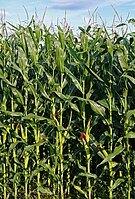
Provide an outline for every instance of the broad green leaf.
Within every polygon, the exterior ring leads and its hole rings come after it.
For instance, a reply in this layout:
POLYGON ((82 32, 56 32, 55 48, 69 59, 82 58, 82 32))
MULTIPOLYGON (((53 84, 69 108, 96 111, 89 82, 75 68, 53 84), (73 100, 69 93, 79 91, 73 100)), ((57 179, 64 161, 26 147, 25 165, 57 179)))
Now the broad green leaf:
POLYGON ((39 88, 43 96, 50 101, 51 101, 51 100, 45 90, 45 89, 42 84, 38 81, 37 81, 39 88))
POLYGON ((118 48, 117 51, 118 58, 122 69, 124 71, 128 69, 129 68, 128 63, 127 59, 128 61, 128 53, 126 49, 124 48, 122 49, 118 48))
POLYGON ((77 105, 71 102, 69 104, 71 108, 72 109, 79 113, 80 111, 77 105))
POLYGON ((23 69, 18 66, 16 65, 18 64, 12 63, 11 67, 21 73, 22 76, 25 82, 26 81, 28 84, 29 80, 28 82, 28 77, 27 73, 22 70, 23 69))
POLYGON ((102 115, 100 116, 105 116, 105 108, 97 103, 91 100, 89 100, 89 102, 93 111, 96 113, 102 115))
POLYGON ((122 23, 120 24, 119 24, 116 26, 117 28, 120 27, 127 25, 128 24, 122 23))
POLYGON ((112 168, 116 167, 118 164, 117 162, 112 162, 112 168))
MULTIPOLYGON (((28 61, 25 53, 23 49, 22 48, 22 47, 19 46, 18 49, 18 62, 19 66, 21 69, 21 71, 25 71, 23 70, 26 69, 27 63, 28 61)), ((26 41, 22 41, 22 42, 24 45, 25 47, 25 42, 26 41)), ((25 48, 24 46, 24 50, 25 48)))
POLYGON ((58 92, 55 92, 56 95, 61 99, 65 101, 69 101, 70 100, 70 96, 68 96, 58 92))
POLYGON ((133 18, 132 18, 128 20, 128 23, 130 23, 135 26, 135 19, 133 18))
POLYGON ((132 77, 128 75, 122 75, 127 78, 134 84, 135 84, 135 78, 132 77))
POLYGON ((4 111, 3 110, 1 111, 7 115, 14 117, 22 117, 23 115, 23 113, 19 112, 18 112, 4 111))
POLYGON ((96 174, 88 173, 79 173, 79 176, 84 176, 85 177, 92 178, 96 179, 97 177, 97 175, 96 174))
POLYGON ((128 119, 133 115, 135 115, 135 109, 133 110, 131 110, 127 111, 126 116, 127 120, 128 119))
POLYGON ((106 163, 107 162, 113 161, 112 160, 112 159, 121 153, 124 149, 125 148, 121 145, 119 145, 119 146, 115 148, 113 153, 109 154, 100 164, 97 165, 99 166, 106 163))
POLYGON ((36 146, 40 146, 44 144, 46 142, 44 140, 40 140, 40 141, 36 143, 36 146))
POLYGON ((81 91, 82 94, 83 92, 82 87, 78 80, 77 79, 71 72, 67 67, 65 67, 65 71, 66 73, 71 79, 74 84, 74 85, 77 89, 81 91))
POLYGON ((32 84, 29 84, 29 88, 31 92, 34 96, 35 100, 38 96, 37 91, 36 90, 32 84))
POLYGON ((46 194, 53 195, 53 194, 50 190, 49 188, 38 187, 38 189, 36 189, 42 193, 46 194))
POLYGON ((12 150, 15 149, 18 143, 23 143, 20 141, 16 141, 18 142, 12 143, 11 144, 9 147, 8 153, 11 153, 12 150))
POLYGON ((118 178, 115 182, 112 187, 112 190, 116 189, 121 183, 125 181, 123 178, 118 178))
POLYGON ((130 132, 124 137, 131 138, 135 138, 135 132, 130 132))
POLYGON ((13 86, 13 85, 5 76, 1 68, 0 69, 0 79, 1 79, 6 83, 11 86, 13 86))
POLYGON ((77 162, 79 169, 84 170, 82 171, 86 172, 86 167, 82 166, 79 162, 79 160, 77 160, 77 162))
POLYGON ((0 122, 0 128, 5 128, 7 126, 5 125, 0 122))
POLYGON ((23 117, 23 119, 28 119, 26 120, 32 119, 36 119, 40 121, 42 120, 46 120, 46 118, 41 116, 36 115, 32 113, 27 114, 29 115, 23 117))
POLYGON ((82 190, 80 186, 74 185, 74 188, 78 191, 86 197, 84 198, 88 198, 87 195, 87 193, 86 192, 82 190))
POLYGON ((25 147, 22 153, 22 157, 25 153, 26 152, 30 152, 35 148, 35 144, 31 145, 29 145, 25 147))
POLYGON ((81 62, 80 57, 79 57, 74 49, 68 46, 67 47, 69 51, 69 52, 74 59, 75 60, 80 63, 81 62))
POLYGON ((24 104, 24 100, 22 94, 18 91, 20 90, 16 90, 18 89, 12 87, 11 89, 13 93, 16 98, 17 100, 18 98, 19 104, 20 102, 23 106, 24 104))
MULTIPOLYGON (((97 103, 106 108, 109 109, 109 105, 106 99, 101 99, 103 100, 98 100, 97 103)), ((117 108, 113 105, 112 107, 113 111, 117 111, 117 108)))
POLYGON ((103 83, 105 82, 97 75, 99 74, 97 74, 89 67, 85 65, 84 66, 88 71, 89 73, 93 75, 96 79, 103 83))

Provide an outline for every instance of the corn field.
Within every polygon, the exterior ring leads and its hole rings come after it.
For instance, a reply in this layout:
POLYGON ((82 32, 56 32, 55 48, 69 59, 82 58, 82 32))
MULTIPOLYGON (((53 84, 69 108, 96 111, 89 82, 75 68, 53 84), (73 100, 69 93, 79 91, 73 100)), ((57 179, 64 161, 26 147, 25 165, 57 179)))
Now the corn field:
POLYGON ((6 24, 2 24, 0 35, 0 199, 92 199, 135 199, 135 193, 135 89, 135 33, 131 31, 127 31, 130 24, 134 22, 134 19, 130 19, 126 24, 120 23, 110 31, 104 25, 92 24, 86 28, 80 27, 76 36, 68 25, 57 25, 56 30, 53 31, 51 25, 48 29, 45 24, 39 25, 33 18, 27 26, 20 25, 17 27, 10 24, 11 35, 7 30, 6 24))

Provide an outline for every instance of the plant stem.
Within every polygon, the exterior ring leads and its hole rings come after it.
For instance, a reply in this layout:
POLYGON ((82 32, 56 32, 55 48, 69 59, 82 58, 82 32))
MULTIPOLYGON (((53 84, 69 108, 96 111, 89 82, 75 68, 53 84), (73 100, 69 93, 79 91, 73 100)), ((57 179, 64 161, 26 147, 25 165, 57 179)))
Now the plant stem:
MULTIPOLYGON (((15 163, 16 159, 16 150, 14 147, 13 151, 14 165, 14 174, 16 174, 17 170, 17 164, 15 163)), ((14 194, 15 199, 17 199, 17 185, 15 181, 14 183, 14 192, 15 196, 14 194)), ((14 100, 12 95, 11 100, 11 111, 14 112, 14 100)), ((16 137, 14 138, 13 139, 13 140, 14 145, 17 141, 16 137)), ((11 127, 12 129, 14 132, 14 125, 13 123, 11 127)), ((16 134, 18 134, 18 130, 16 126, 16 132, 15 130, 16 134)))
MULTIPOLYGON (((126 147, 127 153, 127 167, 128 177, 127 175, 128 181, 128 191, 127 196, 128 194, 128 199, 132 198, 131 197, 131 183, 130 168, 131 170, 130 166, 131 162, 130 161, 130 148, 129 139, 127 136, 126 141, 126 145, 127 149, 126 147)), ((126 113, 128 109, 128 100, 127 102, 128 98, 128 80, 126 77, 125 82, 124 97, 124 113, 126 113)), ((129 122, 127 118, 124 125, 125 135, 129 134, 128 133, 128 124, 129 122)))
MULTIPOLYGON (((113 151, 113 134, 112 123, 113 125, 112 120, 112 99, 111 88, 111 84, 110 87, 110 92, 108 93, 109 97, 109 115, 110 113, 109 120, 109 124, 110 138, 110 153, 114 152, 113 151)), ((113 185, 113 174, 112 161, 109 162, 110 177, 110 183, 109 198, 112 199, 113 197, 112 187, 113 185)))
MULTIPOLYGON (((5 162, 3 164, 3 169, 4 177, 3 175, 4 189, 4 199, 8 198, 7 197, 7 193, 5 192, 7 192, 6 183, 7 173, 6 169, 7 165, 6 158, 5 156, 5 162)), ((6 141, 6 134, 4 131, 3 137, 3 141, 4 149, 6 149, 5 143, 6 141)))
MULTIPOLYGON (((61 178, 60 176, 61 180, 61 187, 60 185, 61 189, 61 199, 64 199, 63 183, 63 171, 64 173, 63 166, 63 140, 62 131, 59 131, 59 136, 60 150, 60 172, 61 178)), ((60 126, 62 126, 62 125, 63 119, 62 121, 63 113, 63 106, 61 101, 60 104, 60 126)), ((61 73, 61 92, 62 94, 62 89, 63 79, 63 75, 65 74, 61 73)))
MULTIPOLYGON (((29 157, 27 152, 25 152, 24 157, 24 165, 25 173, 24 171, 25 179, 25 199, 28 199, 28 176, 27 178, 28 174, 28 163, 29 157)), ((27 114, 27 109, 28 95, 28 91, 26 87, 25 94, 25 104, 24 108, 25 112, 25 117, 27 114)), ((29 142, 28 141, 27 134, 27 130, 28 130, 26 126, 24 129, 24 133, 25 143, 29 142)))
MULTIPOLYGON (((86 140, 85 149, 86 153, 87 165, 87 173, 90 174, 91 170, 91 158, 89 144, 90 138, 89 134, 90 130, 90 118, 88 121, 86 132, 86 140)), ((87 177, 87 181, 88 191, 88 198, 91 199, 92 195, 92 191, 91 186, 90 178, 87 177)))

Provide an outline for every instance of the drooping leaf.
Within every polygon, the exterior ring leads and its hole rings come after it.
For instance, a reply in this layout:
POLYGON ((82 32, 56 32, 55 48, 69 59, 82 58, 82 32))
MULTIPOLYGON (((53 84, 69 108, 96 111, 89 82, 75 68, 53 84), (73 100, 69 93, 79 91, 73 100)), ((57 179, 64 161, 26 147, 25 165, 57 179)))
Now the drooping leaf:
POLYGON ((88 173, 79 173, 79 176, 84 176, 85 177, 92 178, 96 179, 97 177, 97 175, 96 174, 88 173))
POLYGON ((48 95, 45 90, 45 89, 42 84, 38 81, 37 81, 39 88, 42 94, 47 100, 51 101, 50 97, 48 95))
POLYGON ((135 115, 135 109, 133 110, 128 110, 126 114, 126 118, 128 119, 133 115, 135 115))
POLYGON ((14 95, 23 106, 24 104, 24 100, 22 95, 20 91, 15 88, 11 87, 13 88, 11 88, 14 95))
POLYGON ((125 148, 121 145, 119 145, 119 146, 115 148, 113 153, 109 154, 100 164, 97 165, 99 166, 106 163, 107 162, 113 161, 112 160, 112 159, 121 153, 124 149, 125 148))
POLYGON ((105 108, 94 101, 90 100, 89 101, 89 102, 93 111, 96 113, 102 115, 100 116, 105 116, 105 108))
POLYGON ((84 66, 88 71, 90 74, 91 74, 98 80, 102 83, 104 83, 104 81, 100 78, 102 77, 97 76, 99 75, 95 73, 97 72, 95 72, 89 67, 85 65, 84 66))
POLYGON ((0 128, 5 128, 7 126, 5 125, 0 122, 0 128))
POLYGON ((32 114, 34 113, 29 113, 28 115, 23 117, 23 119, 27 119, 28 120, 32 119, 36 119, 40 121, 42 120, 46 120, 46 118, 38 115, 32 114))
POLYGON ((23 115, 23 113, 19 112, 3 111, 4 110, 2 110, 3 113, 10 116, 15 117, 22 117, 23 115))
POLYGON ((87 195, 87 193, 86 192, 82 190, 80 186, 74 185, 74 188, 78 191, 86 197, 84 198, 88 198, 87 195))
POLYGON ((128 75, 122 75, 127 78, 134 84, 135 84, 135 78, 132 77, 128 75))
POLYGON ((82 94, 83 92, 82 87, 78 80, 77 79, 71 72, 67 67, 65 67, 65 71, 66 73, 71 79, 74 84, 74 85, 77 89, 81 91, 82 94))
POLYGON ((115 182, 112 187, 112 190, 116 189, 121 183, 125 181, 123 178, 118 178, 115 182))
POLYGON ((71 102, 69 104, 71 108, 72 109, 79 113, 80 112, 78 106, 75 104, 71 102))
POLYGON ((131 139, 135 138, 135 132, 130 132, 124 137, 131 138, 133 138, 131 139))
POLYGON ((42 193, 50 195, 50 196, 53 195, 53 194, 49 188, 40 187, 39 186, 37 190, 42 193))

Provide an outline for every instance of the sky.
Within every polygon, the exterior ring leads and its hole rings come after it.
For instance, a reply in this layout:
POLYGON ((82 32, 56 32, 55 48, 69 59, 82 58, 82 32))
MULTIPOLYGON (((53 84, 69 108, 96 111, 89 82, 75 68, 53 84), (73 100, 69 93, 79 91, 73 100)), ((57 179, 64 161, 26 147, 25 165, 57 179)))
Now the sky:
MULTIPOLYGON (((0 0, 0 15, 3 16, 3 11, 5 14, 5 21, 11 22, 15 25, 22 23, 23 23, 28 19, 30 20, 32 16, 37 12, 38 18, 40 21, 43 17, 44 12, 45 14, 44 22, 48 27, 52 22, 55 26, 58 23, 62 23, 66 12, 66 18, 70 26, 71 27, 75 30, 80 26, 87 26, 89 23, 91 17, 94 13, 95 21, 96 20, 100 20, 100 16, 104 22, 108 26, 112 24, 115 15, 115 21, 121 20, 117 17, 116 11, 119 15, 119 18, 122 18, 122 22, 125 22, 126 19, 135 18, 135 0, 0 0), (95 10, 96 10, 95 15, 94 12, 95 10)), ((4 22, 4 19, 0 19, 3 20, 4 22)))

